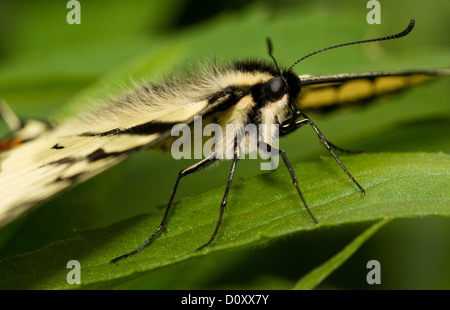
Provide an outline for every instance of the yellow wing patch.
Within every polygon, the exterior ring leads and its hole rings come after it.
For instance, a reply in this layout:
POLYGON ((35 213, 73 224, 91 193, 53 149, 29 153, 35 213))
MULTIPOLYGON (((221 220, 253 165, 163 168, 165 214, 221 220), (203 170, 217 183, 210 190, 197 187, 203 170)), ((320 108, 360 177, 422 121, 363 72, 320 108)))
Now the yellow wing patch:
MULTIPOLYGON (((311 111, 316 112, 327 112, 339 108, 366 103, 370 100, 386 95, 392 94, 421 83, 428 81, 434 77, 430 74, 419 74, 383 76, 363 75, 359 77, 356 75, 344 75, 321 77, 322 82, 303 86, 297 105, 300 111, 305 112, 311 111)), ((314 80, 314 77, 307 77, 314 80)))

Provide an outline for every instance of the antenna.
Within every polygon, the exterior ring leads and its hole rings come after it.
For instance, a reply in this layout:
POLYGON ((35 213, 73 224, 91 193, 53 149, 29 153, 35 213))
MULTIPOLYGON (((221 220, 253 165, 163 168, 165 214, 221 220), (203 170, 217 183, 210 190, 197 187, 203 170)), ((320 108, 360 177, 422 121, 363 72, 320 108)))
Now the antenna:
MULTIPOLYGON (((371 42, 388 40, 400 38, 405 36, 411 32, 414 27, 415 23, 415 19, 413 17, 406 29, 401 32, 394 35, 382 37, 374 39, 371 39, 358 41, 346 43, 333 46, 318 50, 301 58, 292 64, 288 71, 288 72, 292 70, 293 67, 301 61, 313 55, 329 50, 340 47, 357 44, 363 43, 367 43, 371 42)), ((268 47, 271 48, 271 46, 268 47)))
POLYGON ((273 60, 277 69, 278 72, 281 77, 281 72, 276 61, 275 57, 273 55, 273 49, 271 39, 268 37, 266 38, 268 46, 268 51, 269 55, 273 60))

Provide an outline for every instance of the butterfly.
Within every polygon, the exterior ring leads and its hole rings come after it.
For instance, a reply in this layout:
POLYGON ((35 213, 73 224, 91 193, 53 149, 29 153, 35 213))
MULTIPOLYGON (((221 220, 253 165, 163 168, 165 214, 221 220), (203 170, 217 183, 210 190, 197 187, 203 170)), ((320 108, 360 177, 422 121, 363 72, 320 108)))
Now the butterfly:
POLYGON ((14 132, 0 143, 0 226, 6 225, 33 207, 57 194, 106 170, 142 150, 151 149, 169 150, 174 142, 173 127, 182 124, 192 129, 196 118, 202 117, 202 128, 214 123, 222 127, 231 124, 242 127, 246 125, 277 125, 270 133, 257 130, 256 145, 249 147, 249 135, 235 133, 230 140, 212 149, 197 163, 179 172, 163 218, 160 225, 140 247, 111 261, 115 262, 140 252, 166 227, 169 213, 181 179, 204 168, 221 159, 227 154, 232 163, 216 226, 211 237, 199 250, 212 243, 220 227, 234 173, 243 153, 258 151, 279 155, 288 169, 294 186, 302 202, 314 222, 318 223, 299 187, 295 172, 285 152, 274 143, 277 139, 305 126, 311 126, 322 143, 361 192, 365 193, 363 188, 342 163, 333 150, 343 150, 328 141, 316 125, 307 115, 311 112, 326 113, 343 107, 363 105, 378 97, 398 92, 441 75, 450 74, 448 69, 405 71, 390 71, 359 73, 348 73, 322 76, 296 75, 293 71, 294 66, 305 59, 318 53, 343 46, 401 38, 411 32, 415 23, 413 18, 405 30, 395 35, 336 45, 317 51, 297 60, 289 69, 280 69, 272 52, 272 45, 268 39, 269 54, 273 62, 258 60, 237 61, 224 66, 206 65, 186 76, 175 77, 167 82, 138 85, 130 92, 74 117, 57 124, 46 123, 33 120, 20 121, 4 102, 0 112, 14 132))

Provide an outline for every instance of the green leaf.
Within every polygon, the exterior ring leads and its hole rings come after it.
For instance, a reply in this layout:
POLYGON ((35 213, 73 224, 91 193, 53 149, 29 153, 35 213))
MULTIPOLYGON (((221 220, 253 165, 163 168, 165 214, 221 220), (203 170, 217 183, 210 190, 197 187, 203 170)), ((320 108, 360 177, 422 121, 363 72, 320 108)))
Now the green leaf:
POLYGON ((75 288, 66 282, 66 262, 76 259, 81 263, 82 273, 81 288, 110 288, 142 277, 147 273, 177 264, 189 262, 199 257, 236 248, 264 243, 298 232, 316 230, 346 223, 362 223, 375 220, 428 215, 450 215, 450 156, 445 154, 419 153, 414 154, 371 154, 352 156, 343 156, 342 159, 357 180, 365 187, 367 194, 363 197, 332 158, 327 157, 315 162, 301 162, 294 165, 304 194, 320 224, 316 226, 303 207, 285 168, 281 167, 275 172, 265 173, 256 178, 249 178, 232 186, 223 223, 214 243, 203 251, 195 252, 196 248, 209 239, 217 221, 218 209, 223 192, 221 188, 176 203, 170 217, 167 230, 142 252, 116 264, 110 264, 109 260, 136 248, 156 229, 165 209, 160 209, 153 214, 143 215, 102 228, 80 232, 77 238, 60 241, 38 250, 8 258, 0 261, 0 288, 61 289, 75 288))
MULTIPOLYGON (((44 0, 25 4, 8 2, 0 3, 0 94, 23 118, 45 118, 70 114, 63 105, 87 104, 92 100, 107 100, 110 93, 121 93, 131 78, 137 81, 144 77, 153 81, 182 69, 184 64, 214 58, 220 62, 251 57, 269 59, 265 42, 267 35, 273 39, 275 57, 280 65, 287 66, 300 57, 325 46, 391 34, 401 30, 413 16, 417 25, 410 35, 402 39, 338 49, 312 57, 294 68, 297 74, 325 74, 397 69, 440 68, 448 66, 450 41, 444 40, 440 29, 449 29, 448 1, 437 0, 434 6, 424 11, 421 0, 382 3, 382 24, 368 25, 365 18, 368 11, 358 0, 340 2, 329 0, 308 3, 289 1, 273 4, 264 0, 242 6, 216 7, 212 11, 194 8, 196 19, 186 23, 189 2, 177 0, 161 3, 138 0, 82 4, 82 25, 66 25, 64 5, 44 0)), ((259 288, 290 287, 304 274, 339 251, 348 241, 339 246, 335 236, 344 234, 353 227, 351 215, 362 211, 356 208, 349 211, 330 196, 330 206, 343 213, 341 218, 326 224, 326 213, 320 214, 321 226, 305 230, 302 224, 312 224, 306 215, 296 216, 291 228, 299 226, 302 233, 277 235, 262 248, 250 246, 260 242, 244 241, 242 245, 190 256, 176 264, 159 261, 164 268, 149 268, 146 264, 140 273, 132 262, 128 277, 122 264, 114 269, 105 269, 104 282, 89 257, 98 257, 100 262, 130 250, 144 240, 159 222, 177 172, 194 162, 177 160, 155 152, 142 152, 91 180, 51 200, 18 221, 0 231, 0 258, 20 258, 16 266, 13 259, 4 259, 6 287, 31 287, 66 288, 64 252, 73 259, 82 259, 83 288, 205 288, 220 287, 259 288), (82 233, 73 232, 74 228, 82 229, 112 225, 82 233), (151 215, 123 220, 147 212, 151 215), (11 279, 11 271, 17 272, 16 282, 11 279), (309 242, 315 245, 308 251, 304 245, 309 242), (140 228, 132 228, 134 223, 142 223, 140 228), (85 239, 96 235, 91 244, 85 239), (102 249, 109 249, 103 254, 97 252, 102 249), (74 249, 61 248, 58 243, 74 249)), ((325 117, 310 115, 327 138, 341 147, 376 152, 450 152, 447 135, 450 120, 448 79, 444 78, 351 113, 338 113, 325 117)), ((378 256, 390 256, 391 272, 384 266, 382 275, 397 280, 383 283, 395 288, 417 283, 422 288, 449 288, 450 274, 446 273, 450 250, 447 245, 450 234, 447 216, 403 220, 403 226, 394 221, 385 229, 374 251, 378 256), (418 269, 410 270, 402 263, 406 259, 418 269)), ((337 195, 347 188, 356 205, 379 198, 386 210, 400 208, 405 216, 431 212, 426 202, 414 201, 412 208, 376 197, 379 184, 368 190, 368 195, 362 198, 333 161, 328 159, 326 167, 317 159, 324 151, 313 131, 305 129, 286 137, 280 144, 296 167, 302 187, 317 216, 321 211, 322 195, 316 194, 313 187, 325 180, 343 180, 334 188, 324 188, 337 195)), ((230 165, 225 163, 218 167, 193 175, 183 182, 177 195, 178 199, 189 196, 194 198, 181 201, 173 211, 167 236, 177 227, 183 228, 184 209, 195 207, 185 220, 209 219, 204 235, 192 240, 192 249, 209 238, 217 217, 217 210, 230 165), (217 188, 215 196, 201 206, 194 204, 205 192, 217 188)), ((233 212, 264 199, 266 191, 278 198, 284 190, 292 195, 290 202, 266 206, 269 210, 283 207, 304 213, 283 166, 276 172, 250 182, 250 177, 258 174, 258 163, 241 161, 238 167, 220 237, 225 236, 232 222, 233 212)), ((387 157, 377 157, 350 171, 361 173, 387 157)), ((350 270, 351 277, 347 274, 331 286, 348 287, 344 279, 355 277, 355 270, 350 270)), ((415 179, 409 192, 422 190, 423 184, 415 179)), ((347 165, 357 164, 357 157, 342 158, 347 165)), ((393 187, 383 189, 391 192, 391 200, 398 195, 393 187)), ((6 133, 6 127, 0 122, 0 135, 6 133)), ((156 261, 147 260, 149 248, 143 259, 148 264, 156 261)))
POLYGON ((355 238, 354 240, 338 253, 331 258, 326 262, 314 269, 306 275, 301 278, 295 285, 292 289, 299 290, 308 290, 313 289, 319 285, 322 281, 345 262, 373 235, 382 227, 387 224, 390 220, 380 220, 372 225, 362 233, 355 238))

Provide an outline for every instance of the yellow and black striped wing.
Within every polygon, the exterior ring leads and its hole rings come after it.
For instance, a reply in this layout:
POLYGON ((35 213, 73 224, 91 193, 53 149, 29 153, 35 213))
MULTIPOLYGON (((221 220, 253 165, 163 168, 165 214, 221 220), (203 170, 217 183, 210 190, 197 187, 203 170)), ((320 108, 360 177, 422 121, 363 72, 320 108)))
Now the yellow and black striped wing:
MULTIPOLYGON (((0 227, 10 222, 35 205, 114 166, 138 151, 150 148, 170 136, 170 130, 174 124, 181 123, 190 124, 193 120, 194 115, 203 115, 221 104, 226 97, 217 99, 212 105, 207 100, 188 105, 170 113, 156 116, 148 115, 147 122, 131 125, 124 123, 124 127, 98 133, 77 133, 74 126, 75 133, 70 134, 58 127, 45 131, 30 141, 12 147, 0 152, 0 227)), ((20 130, 13 137, 23 136, 20 130)))
POLYGON ((337 109, 363 105, 373 100, 381 97, 399 92, 408 88, 428 81, 439 75, 450 75, 450 69, 441 69, 439 70, 396 71, 373 72, 361 73, 348 73, 332 75, 319 76, 303 75, 299 76, 302 84, 302 89, 297 103, 297 107, 301 112, 326 113, 337 109))

